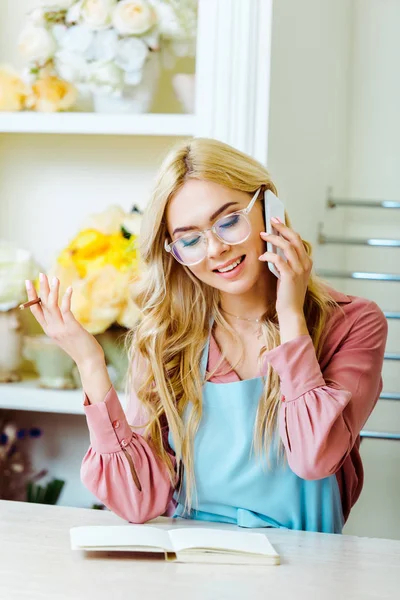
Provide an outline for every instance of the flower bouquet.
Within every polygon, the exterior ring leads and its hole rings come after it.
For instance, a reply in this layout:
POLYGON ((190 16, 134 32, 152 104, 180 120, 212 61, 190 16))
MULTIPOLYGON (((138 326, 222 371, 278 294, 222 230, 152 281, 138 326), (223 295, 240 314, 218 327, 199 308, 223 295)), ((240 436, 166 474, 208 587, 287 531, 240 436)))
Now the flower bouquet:
POLYGON ((133 300, 133 288, 139 276, 139 257, 137 247, 141 218, 141 213, 135 206, 131 213, 127 213, 117 206, 112 206, 105 211, 88 218, 79 232, 58 257, 54 266, 49 273, 49 277, 55 276, 59 278, 61 295, 71 285, 73 289, 71 309, 75 317, 87 331, 95 335, 103 348, 107 362, 112 366, 110 374, 115 387, 121 387, 127 368, 127 357, 122 347, 122 341, 127 329, 132 328, 140 317, 140 312, 133 300))
POLYGON ((156 55, 158 51, 178 55, 192 53, 195 40, 197 0, 81 0, 46 0, 45 5, 32 11, 28 17, 28 21, 19 38, 19 49, 29 65, 28 72, 31 79, 40 78, 43 69, 62 79, 75 85, 80 90, 81 98, 94 99, 95 109, 107 111, 146 112, 149 108, 158 78, 159 67, 156 55), (115 100, 110 106, 105 106, 105 98, 115 100))

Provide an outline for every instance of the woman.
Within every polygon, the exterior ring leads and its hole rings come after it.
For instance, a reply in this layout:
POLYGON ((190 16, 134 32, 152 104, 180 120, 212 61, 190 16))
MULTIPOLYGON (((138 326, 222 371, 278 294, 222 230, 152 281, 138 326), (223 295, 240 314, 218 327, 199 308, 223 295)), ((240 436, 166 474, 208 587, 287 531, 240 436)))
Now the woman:
MULTIPOLYGON (((81 474, 84 484, 109 508, 128 521, 140 523, 166 513, 195 519, 233 523, 246 527, 277 527, 339 533, 364 485, 359 434, 379 396, 382 387, 381 372, 387 329, 386 319, 375 303, 329 289, 311 274, 310 246, 286 224, 273 222, 279 236, 265 234, 263 199, 265 189, 276 190, 266 169, 255 160, 218 141, 197 138, 179 145, 165 160, 142 222, 141 254, 146 268, 136 300, 144 316, 131 335, 130 403, 126 417, 106 371, 103 353, 97 341, 78 324, 71 312, 71 289, 58 304, 58 281, 54 280, 50 290, 46 276, 41 276, 41 304, 30 308, 42 327, 76 361, 82 380, 91 445, 83 461, 81 474), (268 240, 283 250, 286 259, 264 251, 268 240), (270 260, 280 272, 279 282, 267 267, 270 260)), ((28 299, 37 297, 28 281, 28 299)))

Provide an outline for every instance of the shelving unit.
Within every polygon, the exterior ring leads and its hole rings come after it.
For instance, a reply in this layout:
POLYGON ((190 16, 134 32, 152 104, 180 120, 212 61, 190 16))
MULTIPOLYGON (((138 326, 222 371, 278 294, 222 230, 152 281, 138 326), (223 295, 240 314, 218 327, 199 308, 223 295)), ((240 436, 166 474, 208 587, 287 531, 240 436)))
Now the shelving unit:
MULTIPOLYGON (((38 386, 37 380, 33 379, 28 379, 20 382, 5 384, 0 384, 0 409, 16 410, 36 412, 78 415, 84 415, 83 404, 83 393, 81 389, 71 390, 65 390, 43 389, 38 386)), ((124 407, 125 404, 125 395, 119 392, 119 397, 124 407)))
MULTIPOLYGON (((28 379, 23 381, 9 384, 0 384, 0 409, 18 410, 25 411, 63 414, 84 415, 83 404, 83 393, 81 389, 71 390, 65 390, 43 389, 38 386, 37 380, 33 379, 28 379)), ((118 395, 123 406, 125 406, 125 394, 119 393, 118 395)))
POLYGON ((31 112, 0 113, 0 133, 28 133, 61 134, 104 135, 135 135, 158 136, 175 136, 194 135, 196 131, 196 119, 194 115, 178 114, 121 114, 69 113, 43 114, 31 112))

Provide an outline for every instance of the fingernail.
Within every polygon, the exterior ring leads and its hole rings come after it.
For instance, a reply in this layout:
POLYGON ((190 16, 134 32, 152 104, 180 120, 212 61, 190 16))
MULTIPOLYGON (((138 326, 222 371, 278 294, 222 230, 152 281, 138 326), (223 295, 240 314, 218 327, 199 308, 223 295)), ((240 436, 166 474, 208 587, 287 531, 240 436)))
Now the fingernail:
POLYGON ((281 223, 280 219, 277 217, 271 217, 271 219, 270 219, 273 223, 277 223, 277 224, 281 223))
POLYGON ((72 286, 69 286, 66 291, 66 294, 71 294, 72 292, 72 286))
POLYGON ((30 280, 25 280, 25 285, 27 290, 33 289, 32 288, 32 284, 30 280))
POLYGON ((54 276, 52 279, 52 286, 56 286, 57 284, 57 277, 54 276))
POLYGON ((40 281, 44 281, 45 277, 43 273, 40 273, 39 276, 40 281))

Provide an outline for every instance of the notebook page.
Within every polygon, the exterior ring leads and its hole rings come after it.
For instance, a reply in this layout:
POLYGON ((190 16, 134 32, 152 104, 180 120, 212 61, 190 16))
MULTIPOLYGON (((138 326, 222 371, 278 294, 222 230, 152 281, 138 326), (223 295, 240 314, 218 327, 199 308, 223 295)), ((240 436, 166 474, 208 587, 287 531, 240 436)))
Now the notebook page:
POLYGON ((73 549, 81 549, 94 550, 99 547, 112 549, 114 547, 119 549, 131 547, 150 547, 159 548, 173 553, 173 548, 168 531, 151 526, 139 525, 124 525, 122 526, 83 526, 70 529, 71 545, 73 549))
POLYGON ((265 535, 260 533, 254 533, 246 531, 236 531, 216 529, 199 528, 189 528, 175 529, 170 531, 170 536, 175 552, 196 548, 256 554, 267 556, 279 556, 265 535))

